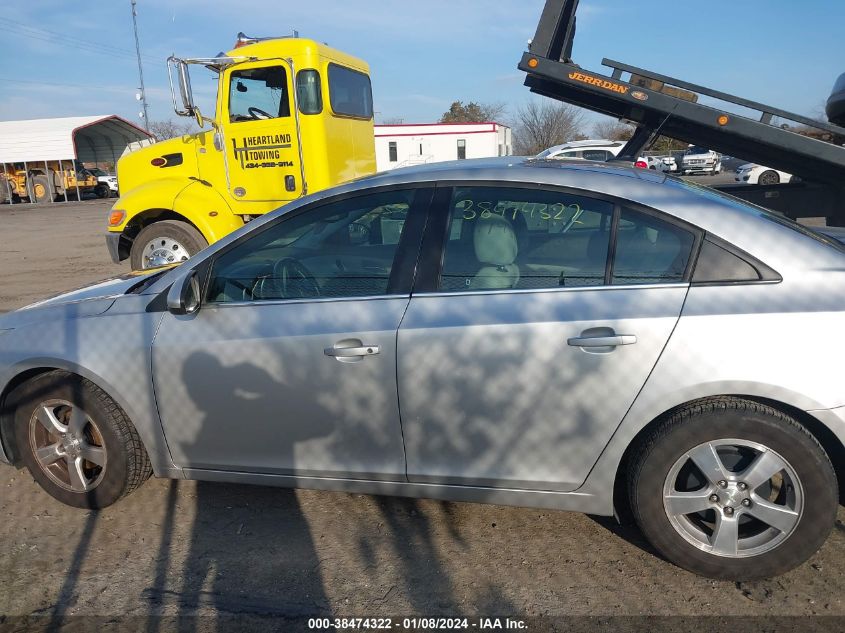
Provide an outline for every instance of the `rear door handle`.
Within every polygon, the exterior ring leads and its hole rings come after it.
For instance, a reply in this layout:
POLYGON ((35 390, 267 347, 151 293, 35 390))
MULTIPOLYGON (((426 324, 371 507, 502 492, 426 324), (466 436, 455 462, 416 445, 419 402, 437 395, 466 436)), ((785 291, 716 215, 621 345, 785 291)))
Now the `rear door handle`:
POLYGON ((581 337, 569 338, 567 342, 570 346, 583 347, 613 347, 623 345, 629 345, 637 343, 637 337, 634 335, 615 335, 611 336, 581 337))
POLYGON ((333 347, 324 349, 324 354, 331 357, 340 358, 362 357, 371 355, 380 354, 379 346, 375 345, 370 346, 350 347, 333 347))

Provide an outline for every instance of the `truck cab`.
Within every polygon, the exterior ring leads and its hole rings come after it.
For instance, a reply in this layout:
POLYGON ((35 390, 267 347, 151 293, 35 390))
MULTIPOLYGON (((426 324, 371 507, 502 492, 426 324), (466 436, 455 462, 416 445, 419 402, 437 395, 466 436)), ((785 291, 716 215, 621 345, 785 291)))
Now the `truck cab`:
POLYGON ((295 37, 256 39, 239 35, 235 49, 214 58, 168 59, 176 113, 195 118, 202 131, 159 142, 122 157, 117 167, 121 195, 109 215, 107 245, 115 262, 130 258, 133 270, 180 262, 254 218, 298 198, 375 171, 372 96, 368 65, 363 61, 310 39, 295 37), (205 118, 193 101, 189 66, 202 65, 218 75, 214 116, 205 118))

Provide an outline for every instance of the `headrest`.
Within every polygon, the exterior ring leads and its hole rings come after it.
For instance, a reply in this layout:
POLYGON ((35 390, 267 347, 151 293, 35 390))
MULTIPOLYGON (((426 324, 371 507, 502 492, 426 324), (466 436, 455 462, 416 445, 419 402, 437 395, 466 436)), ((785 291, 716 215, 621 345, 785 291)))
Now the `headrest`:
POLYGON ((497 266, 511 265, 515 260, 518 252, 517 239, 513 228, 507 219, 499 215, 494 214, 486 218, 478 217, 474 232, 474 247, 476 257, 480 263, 497 266))

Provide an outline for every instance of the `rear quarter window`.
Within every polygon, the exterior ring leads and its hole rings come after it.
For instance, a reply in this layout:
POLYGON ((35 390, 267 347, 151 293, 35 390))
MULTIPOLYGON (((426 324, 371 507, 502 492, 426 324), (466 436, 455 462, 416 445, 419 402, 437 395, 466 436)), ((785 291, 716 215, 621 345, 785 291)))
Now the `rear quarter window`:
POLYGON ((368 75, 337 64, 331 63, 328 67, 328 73, 329 95, 332 111, 338 115, 364 119, 369 119, 373 117, 372 94, 370 79, 368 75))

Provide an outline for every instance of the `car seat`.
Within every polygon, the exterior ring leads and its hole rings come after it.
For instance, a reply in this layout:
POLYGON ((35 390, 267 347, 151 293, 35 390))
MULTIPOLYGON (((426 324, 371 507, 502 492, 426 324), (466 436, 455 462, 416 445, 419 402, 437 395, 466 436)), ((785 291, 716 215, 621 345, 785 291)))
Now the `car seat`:
POLYGON ((469 287, 474 290, 487 289, 505 289, 517 287, 520 277, 519 268, 515 261, 518 254, 518 243, 516 234, 510 222, 504 217, 494 214, 486 218, 480 217, 476 222, 473 238, 473 242, 476 258, 482 266, 475 275, 470 282, 469 287))

